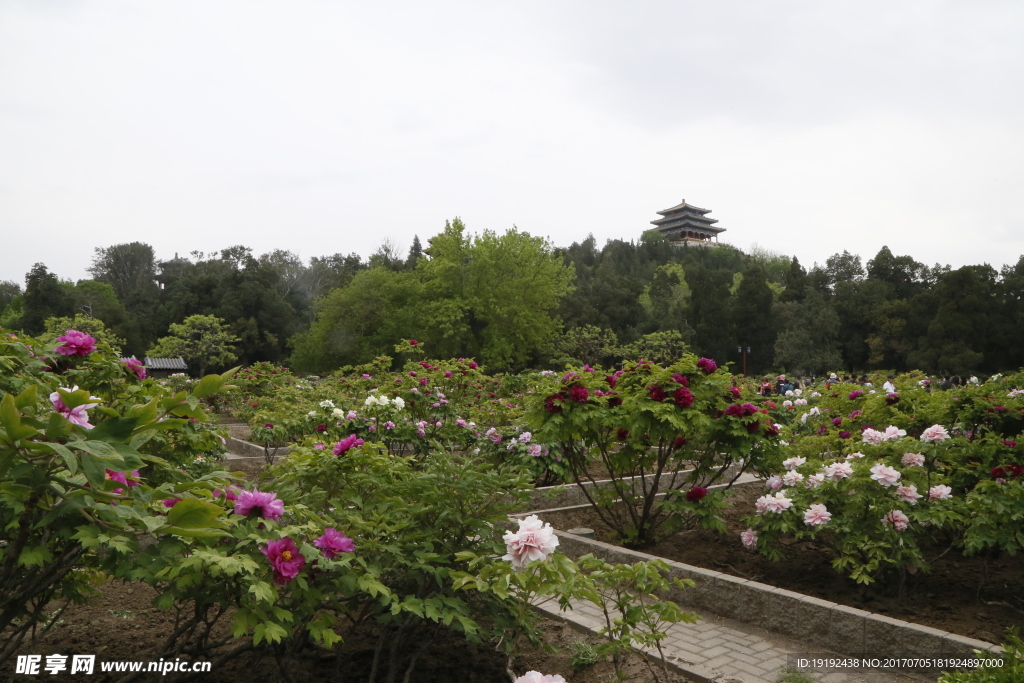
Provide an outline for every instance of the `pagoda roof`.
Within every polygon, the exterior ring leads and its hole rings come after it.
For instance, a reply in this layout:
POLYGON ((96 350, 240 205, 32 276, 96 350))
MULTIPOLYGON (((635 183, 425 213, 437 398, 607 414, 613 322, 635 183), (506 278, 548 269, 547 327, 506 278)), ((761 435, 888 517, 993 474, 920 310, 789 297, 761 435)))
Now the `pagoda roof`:
POLYGON ((679 205, 657 212, 656 213, 664 216, 673 213, 679 213, 685 211, 702 214, 710 213, 711 209, 705 209, 687 204, 684 198, 679 205))

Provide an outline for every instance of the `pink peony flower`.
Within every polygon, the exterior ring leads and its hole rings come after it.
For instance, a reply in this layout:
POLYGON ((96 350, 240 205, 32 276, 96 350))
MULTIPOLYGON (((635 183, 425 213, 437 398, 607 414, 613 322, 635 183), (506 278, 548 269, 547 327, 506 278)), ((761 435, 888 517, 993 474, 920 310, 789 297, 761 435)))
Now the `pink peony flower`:
POLYGON ((96 341, 92 336, 76 330, 67 330, 64 336, 57 337, 56 341, 63 342, 62 345, 55 349, 57 353, 67 356, 73 355, 83 357, 88 355, 96 350, 96 341))
POLYGON ((752 549, 756 547, 758 536, 757 532, 751 528, 748 528, 740 534, 742 543, 747 549, 752 549))
POLYGON ((792 506, 792 499, 785 497, 785 491, 777 491, 774 496, 763 496, 757 499, 755 506, 759 514, 766 512, 772 512, 778 514, 792 506))
POLYGON ((534 457, 540 457, 543 453, 543 448, 538 444, 534 443, 529 445, 527 449, 528 454, 534 457))
POLYGON ((864 458, 865 456, 864 454, 858 451, 848 455, 846 457, 847 460, 850 460, 858 458, 864 458))
POLYGON ((806 462, 806 458, 800 457, 792 457, 783 461, 783 467, 786 469, 791 471, 802 465, 806 462))
POLYGON ((238 495, 234 508, 234 513, 243 516, 248 516, 253 512, 257 512, 260 518, 276 521, 285 513, 284 503, 273 492, 261 492, 254 488, 251 492, 242 490, 238 495))
MULTIPOLYGON (((81 405, 74 408, 68 408, 63 402, 60 393, 56 391, 51 393, 49 398, 55 410, 72 423, 83 427, 87 429, 92 429, 93 425, 88 422, 88 417, 87 410, 97 407, 99 399, 91 397, 97 403, 90 403, 81 405)), ((70 389, 64 389, 65 392, 71 393, 78 390, 78 385, 70 389)))
POLYGON ((521 443, 529 443, 532 438, 532 433, 527 431, 520 434, 517 440, 521 443))
POLYGON ((941 443, 951 438, 943 426, 936 424, 924 430, 920 438, 923 441, 929 443, 941 443))
POLYGON ((891 467, 879 462, 870 469, 872 473, 870 478, 876 481, 884 487, 898 486, 901 475, 898 471, 891 467))
POLYGON ((798 471, 788 471, 782 478, 784 485, 790 487, 796 486, 804 480, 804 476, 798 471))
POLYGON ((929 490, 929 501, 943 500, 952 498, 952 489, 948 485, 942 484, 933 486, 929 490))
POLYGON ((346 552, 351 553, 355 551, 354 541, 343 534, 337 531, 332 527, 328 527, 320 537, 314 540, 313 545, 321 549, 324 555, 329 559, 333 559, 346 552))
POLYGON ((903 465, 908 467, 923 466, 925 462, 925 455, 918 453, 907 453, 902 456, 901 461, 903 465))
POLYGON ((923 497, 922 495, 917 492, 917 488, 913 483, 908 485, 899 485, 896 490, 902 500, 916 506, 917 500, 923 497))
POLYGON ((825 478, 833 482, 837 482, 843 479, 848 478, 853 474, 853 467, 848 463, 842 462, 827 465, 824 471, 825 478))
POLYGON ((813 489, 818 487, 824 482, 825 478, 825 473, 819 472, 814 474, 807 477, 806 484, 807 487, 813 489))
POLYGON ((559 540, 555 534, 550 524, 542 523, 536 515, 531 515, 519 521, 519 529, 515 534, 507 530, 503 537, 506 544, 507 554, 502 559, 511 561, 513 568, 520 569, 530 562, 536 560, 546 560, 559 544, 559 540))
POLYGON ((146 370, 143 363, 133 358, 129 358, 122 361, 124 365, 134 372, 140 381, 146 379, 146 370))
POLYGON ((804 513, 804 521, 806 525, 811 526, 823 525, 830 521, 832 516, 824 504, 812 504, 804 513))
POLYGON ((274 571, 275 582, 280 585, 287 584, 298 575, 305 563, 305 558, 300 552, 292 539, 286 537, 275 541, 270 541, 265 548, 261 548, 261 552, 267 557, 274 571))
POLYGON ((881 521, 884 526, 893 528, 896 532, 901 533, 908 528, 910 520, 901 510, 892 510, 883 517, 881 521))
POLYGON ((697 368, 701 370, 706 374, 709 375, 713 373, 717 370, 717 363, 713 359, 701 357, 697 363, 697 368))
POLYGON ((783 481, 781 475, 772 475, 765 480, 766 486, 770 491, 774 492, 779 489, 783 486, 783 481))
POLYGON ((358 438, 354 433, 349 436, 339 441, 333 448, 333 453, 338 456, 343 454, 354 447, 362 446, 365 442, 362 438, 358 438))
POLYGON ((560 675, 556 674, 547 675, 531 670, 516 679, 513 683, 566 683, 565 679, 560 675))
POLYGON ((865 428, 862 433, 862 438, 865 443, 873 445, 879 444, 886 440, 885 438, 885 434, 872 428, 865 428))
POLYGON ((890 426, 886 428, 883 438, 886 441, 893 441, 897 440, 902 437, 906 436, 906 431, 899 429, 895 426, 890 426))
POLYGON ((216 498, 223 496, 228 500, 234 501, 238 500, 238 496, 239 490, 233 486, 229 486, 226 490, 222 491, 216 488, 213 492, 213 497, 216 498))

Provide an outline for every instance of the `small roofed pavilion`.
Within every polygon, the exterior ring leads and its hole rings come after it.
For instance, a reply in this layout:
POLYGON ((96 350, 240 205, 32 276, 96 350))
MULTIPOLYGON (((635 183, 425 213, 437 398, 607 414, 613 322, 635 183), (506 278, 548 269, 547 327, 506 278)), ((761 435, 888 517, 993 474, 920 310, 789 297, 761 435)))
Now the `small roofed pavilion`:
POLYGON ((716 246, 718 234, 726 230, 712 225, 718 221, 706 216, 711 210, 687 204, 684 198, 681 203, 673 207, 657 212, 662 218, 650 222, 675 245, 716 246))

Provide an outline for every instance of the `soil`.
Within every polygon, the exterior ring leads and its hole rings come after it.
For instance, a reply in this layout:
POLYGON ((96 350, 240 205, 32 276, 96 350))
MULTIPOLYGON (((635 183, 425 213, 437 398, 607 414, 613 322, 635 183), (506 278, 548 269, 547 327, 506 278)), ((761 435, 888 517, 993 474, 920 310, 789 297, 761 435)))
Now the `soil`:
MULTIPOLYGON (((830 565, 834 555, 826 546, 811 542, 793 542, 787 550, 785 559, 776 563, 741 546, 739 535, 747 526, 742 519, 751 515, 756 498, 765 492, 761 483, 736 486, 729 497, 730 505, 723 516, 728 526, 726 535, 704 530, 683 531, 643 551, 664 558, 721 572, 899 619, 998 644, 1005 628, 1024 625, 1024 555, 991 557, 965 557, 955 549, 936 559, 945 548, 926 554, 933 571, 908 577, 906 599, 898 601, 895 588, 873 584, 866 588, 835 572, 830 565)), ((599 540, 615 544, 614 532, 602 523, 591 509, 541 514, 543 520, 560 529, 583 527, 594 529, 599 540)))
MULTIPOLYGON (((143 583, 113 581, 99 587, 97 596, 87 604, 71 606, 59 616, 51 631, 34 642, 25 642, 18 653, 45 655, 96 654, 97 662, 91 681, 117 681, 127 674, 100 673, 99 661, 149 661, 151 653, 158 651, 174 622, 173 614, 155 609, 151 603, 157 592, 143 583)), ((506 657, 493 644, 473 645, 452 632, 444 632, 421 653, 409 680, 430 683, 511 683, 505 671, 506 657)), ((602 641, 596 636, 578 632, 561 622, 541 618, 537 620, 547 644, 557 650, 552 652, 526 644, 512 666, 519 676, 529 670, 562 675, 568 683, 593 683, 614 680, 614 667, 607 659, 573 672, 569 649, 575 641, 595 646, 602 641)), ((294 683, 332 682, 357 683, 368 680, 377 635, 371 632, 350 638, 333 652, 313 651, 292 661, 288 669, 294 683)), ((286 681, 273 658, 250 651, 190 680, 212 683, 250 683, 256 674, 262 683, 286 681)), ((655 681, 646 662, 639 654, 630 654, 623 669, 635 682, 655 681)), ((182 676, 151 674, 136 681, 177 681, 182 676)), ((82 680, 81 674, 52 676, 41 671, 47 680, 82 680)), ((224 652, 245 643, 247 639, 234 639, 223 648, 224 652)), ((677 676, 666 683, 686 683, 686 679, 677 676)), ((387 666, 376 680, 384 681, 387 666)), ((12 658, 8 672, 15 666, 12 658)), ((397 673, 400 681, 404 668, 397 673)))

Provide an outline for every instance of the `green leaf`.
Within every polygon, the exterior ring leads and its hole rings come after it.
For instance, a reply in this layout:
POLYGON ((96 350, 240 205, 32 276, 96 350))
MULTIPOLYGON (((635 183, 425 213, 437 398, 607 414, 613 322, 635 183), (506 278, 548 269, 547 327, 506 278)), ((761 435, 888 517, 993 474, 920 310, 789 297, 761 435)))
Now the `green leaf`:
POLYGON ((23 391, 16 397, 15 402, 17 408, 22 409, 34 404, 37 398, 37 393, 38 385, 32 384, 23 391))
POLYGON ((28 547, 24 548, 18 558, 18 564, 21 566, 37 566, 41 567, 47 562, 52 561, 53 557, 51 551, 45 546, 37 546, 35 547, 28 547))
POLYGON ((62 444, 49 442, 45 442, 44 445, 49 448, 62 457, 68 470, 72 476, 76 474, 78 470, 78 459, 72 451, 62 444))
POLYGON ((226 381, 222 375, 211 374, 203 377, 199 383, 192 391, 192 395, 197 398, 206 398, 218 392, 226 381))
POLYGON ((194 498, 187 498, 177 503, 168 511, 165 532, 180 536, 209 537, 226 535, 220 530, 227 528, 227 521, 222 517, 223 509, 215 504, 194 498))
POLYGON ((117 461, 121 459, 120 456, 113 446, 108 443, 101 441, 87 440, 85 441, 77 441, 69 442, 68 446, 85 451, 100 459, 110 461, 117 461))
POLYGON ((15 398, 10 394, 6 394, 0 402, 0 421, 12 442, 21 439, 28 438, 38 433, 35 429, 21 424, 21 415, 16 405, 15 398))
POLYGON ((58 439, 65 438, 71 434, 72 430, 72 424, 64 417, 58 413, 51 413, 47 423, 45 432, 47 437, 53 439, 58 439))
POLYGON ((138 422, 138 418, 132 417, 126 418, 113 418, 105 420, 97 425, 89 433, 90 439, 95 441, 124 443, 130 438, 135 427, 138 422))
POLYGON ((91 484, 95 487, 101 486, 105 479, 105 463, 101 460, 90 453, 86 452, 81 454, 81 462, 82 470, 91 484))

